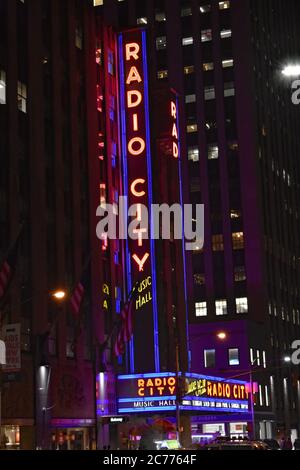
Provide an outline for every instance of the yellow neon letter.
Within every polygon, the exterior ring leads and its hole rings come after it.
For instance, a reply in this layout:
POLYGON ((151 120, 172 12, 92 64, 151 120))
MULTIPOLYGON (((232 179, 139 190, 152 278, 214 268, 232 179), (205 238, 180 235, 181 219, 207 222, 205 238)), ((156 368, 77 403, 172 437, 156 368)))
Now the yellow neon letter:
POLYGON ((130 140, 128 144, 128 150, 131 155, 137 156, 141 154, 145 149, 145 142, 142 138, 138 137, 135 137, 130 140), (133 147, 134 143, 137 143, 139 147, 139 148, 135 150, 133 147))
POLYGON ((127 91, 127 104, 128 108, 136 107, 137 106, 141 103, 142 99, 142 93, 137 90, 127 91), (133 96, 134 97, 136 98, 134 102, 133 100, 133 96))
POLYGON ((174 102, 171 102, 171 115, 175 120, 177 115, 176 104, 174 102))
POLYGON ((145 183, 145 179, 139 178, 135 180, 134 180, 131 185, 130 187, 131 191, 132 194, 137 197, 141 197, 145 195, 145 191, 138 191, 135 189, 138 184, 143 184, 145 183))
POLYGON ((129 61, 132 56, 136 61, 139 58, 138 53, 140 49, 140 46, 136 43, 129 43, 125 45, 126 53, 126 61, 129 61))
POLYGON ((142 79, 136 67, 134 66, 133 65, 130 69, 126 82, 126 83, 128 86, 131 82, 136 81, 139 83, 143 80, 142 79))
POLYGON ((139 267, 139 271, 143 271, 144 269, 143 267, 145 263, 149 256, 149 253, 145 253, 145 254, 141 260, 140 259, 136 254, 133 254, 132 258, 133 258, 136 263, 137 263, 139 267))

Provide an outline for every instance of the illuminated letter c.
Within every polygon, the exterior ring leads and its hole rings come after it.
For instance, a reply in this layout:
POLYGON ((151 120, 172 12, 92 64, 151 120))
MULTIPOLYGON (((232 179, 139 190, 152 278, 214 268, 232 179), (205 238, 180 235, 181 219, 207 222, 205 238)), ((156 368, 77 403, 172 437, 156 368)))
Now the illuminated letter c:
POLYGON ((130 187, 131 191, 132 194, 137 197, 141 197, 145 195, 146 194, 145 191, 138 191, 135 189, 137 184, 144 184, 145 182, 145 180, 141 178, 137 178, 139 179, 134 180, 131 185, 130 187))

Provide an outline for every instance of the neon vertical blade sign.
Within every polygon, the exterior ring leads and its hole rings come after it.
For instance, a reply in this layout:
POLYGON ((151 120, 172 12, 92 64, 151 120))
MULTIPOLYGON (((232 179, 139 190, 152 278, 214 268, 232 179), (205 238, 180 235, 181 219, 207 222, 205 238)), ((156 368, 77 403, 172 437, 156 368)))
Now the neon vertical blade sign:
MULTIPOLYGON (((151 151, 149 116, 148 87, 146 43, 146 34, 144 30, 136 29, 123 32, 119 35, 120 95, 121 110, 123 178, 124 195, 128 197, 128 207, 135 205, 135 214, 126 221, 128 226, 134 218, 136 222, 142 219, 141 214, 142 206, 147 206, 149 214, 152 201, 152 184, 151 151)), ((154 243, 146 235, 145 228, 137 223, 135 239, 129 238, 126 244, 127 276, 128 289, 138 281, 139 282, 138 293, 135 303, 134 324, 134 335, 130 345, 130 371, 147 372, 152 370, 159 371, 158 323, 157 314, 155 262, 154 243)), ((150 216, 148 222, 148 236, 150 232, 150 216)))

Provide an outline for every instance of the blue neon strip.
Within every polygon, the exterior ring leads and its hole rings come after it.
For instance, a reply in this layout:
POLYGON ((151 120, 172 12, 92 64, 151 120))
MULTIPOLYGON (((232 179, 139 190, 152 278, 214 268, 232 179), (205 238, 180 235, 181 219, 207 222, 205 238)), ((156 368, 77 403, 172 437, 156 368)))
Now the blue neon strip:
MULTIPOLYGON (((146 32, 144 29, 142 33, 143 60, 144 78, 144 93, 145 107, 146 141, 147 166, 148 170, 148 182, 149 200, 150 222, 150 227, 152 224, 152 213, 151 209, 152 205, 152 177, 151 154, 150 129, 149 114, 148 80, 147 53, 146 32)), ((160 372, 159 338, 158 329, 157 293, 156 290, 156 274, 155 251, 154 241, 150 235, 150 242, 151 265, 153 282, 152 283, 153 324, 154 328, 154 353, 155 371, 160 372)), ((152 235, 152 229, 150 228, 150 233, 152 235)))
POLYGON ((162 373, 164 372, 161 372, 157 373, 152 373, 136 374, 118 375, 117 378, 119 380, 124 380, 140 378, 145 378, 164 377, 174 377, 177 375, 174 373, 170 372, 162 373))
MULTIPOLYGON (((182 249, 183 263, 184 285, 185 311, 186 321, 186 334, 187 350, 190 351, 189 340, 189 331, 188 326, 189 324, 188 311, 187 289, 186 262, 185 243, 184 224, 182 219, 182 249)), ((176 118, 177 123, 178 135, 178 157, 179 179, 180 201, 181 207, 183 211, 183 205, 182 182, 181 159, 180 133, 179 130, 180 130, 179 125, 178 99, 176 95, 177 120, 176 118)), ((188 368, 190 368, 190 359, 188 362, 188 368)))
MULTIPOLYGON (((118 39, 119 50, 120 72, 120 92, 121 114, 121 129, 122 151, 123 173, 123 180, 124 196, 128 197, 128 169, 127 165, 126 124, 126 112, 124 99, 125 93, 124 61, 123 52, 123 38, 121 33, 118 39)), ((131 291, 132 285, 130 265, 130 257, 128 241, 128 237, 126 237, 125 248, 125 259, 126 267, 127 287, 129 293, 131 291)), ((129 343, 129 367, 131 372, 134 373, 134 344, 132 338, 129 343)), ((127 225, 127 219, 125 224, 125 228, 127 225)))
POLYGON ((142 402, 168 400, 175 400, 176 398, 176 396, 174 394, 173 396, 169 396, 151 397, 147 397, 149 396, 142 398, 141 397, 135 398, 122 398, 118 399, 118 403, 136 402, 142 402))
POLYGON ((118 413, 133 413, 148 412, 165 411, 173 411, 177 408, 174 406, 168 406, 164 407, 151 407, 151 409, 146 409, 124 408, 120 408, 118 409, 118 413))

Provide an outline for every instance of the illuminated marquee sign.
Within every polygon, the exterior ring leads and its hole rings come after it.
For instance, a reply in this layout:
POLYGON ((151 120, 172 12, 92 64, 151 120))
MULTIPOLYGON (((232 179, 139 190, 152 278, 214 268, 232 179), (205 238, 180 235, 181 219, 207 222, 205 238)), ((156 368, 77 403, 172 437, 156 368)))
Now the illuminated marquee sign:
MULTIPOLYGON (((176 409, 177 380, 175 373, 160 373, 156 374, 151 373, 147 374, 122 375, 118 377, 117 385, 118 389, 117 395, 118 409, 118 413, 152 412, 163 411, 172 411, 176 409)), ((243 413, 248 413, 248 397, 246 389, 246 382, 235 380, 229 380, 196 374, 185 373, 185 395, 182 400, 180 407, 182 410, 201 411, 238 412, 243 413)))
MULTIPOLYGON (((152 201, 151 153, 149 115, 146 46, 146 34, 144 30, 137 29, 124 32, 119 35, 120 87, 122 142, 123 177, 124 195, 128 197, 128 206, 135 205, 136 209, 134 216, 136 225, 133 231, 135 239, 130 239, 126 242, 127 260, 127 271, 128 289, 138 280, 139 281, 134 330, 134 338, 130 345, 130 362, 131 370, 145 371, 150 370, 159 370, 159 358, 156 297, 156 283, 154 253, 154 242, 145 237, 147 229, 136 222, 141 221, 141 209, 142 205, 150 208, 152 201), (147 351, 146 360, 144 352, 147 351)), ((130 224, 133 220, 129 219, 126 224, 130 224)))

